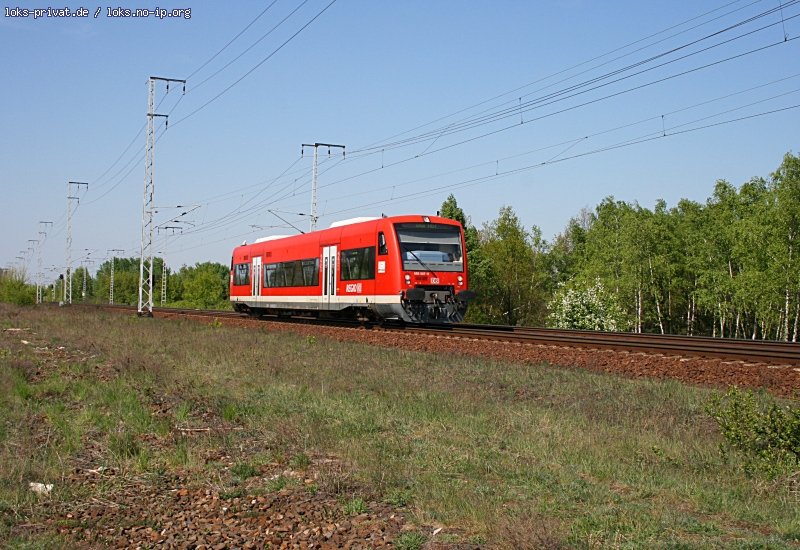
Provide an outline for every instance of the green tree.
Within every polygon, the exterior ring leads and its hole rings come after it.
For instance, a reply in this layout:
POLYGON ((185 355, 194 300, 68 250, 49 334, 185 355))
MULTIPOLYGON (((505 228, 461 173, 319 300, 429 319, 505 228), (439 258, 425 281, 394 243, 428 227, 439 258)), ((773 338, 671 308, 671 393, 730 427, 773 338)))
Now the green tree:
POLYGON ((800 312, 800 252, 798 248, 800 237, 800 155, 796 156, 787 153, 778 169, 772 174, 769 187, 774 197, 772 212, 775 230, 774 238, 769 249, 774 259, 771 271, 782 287, 782 318, 781 329, 777 336, 781 339, 797 341, 800 312))
POLYGON ((182 266, 178 274, 182 291, 180 304, 190 307, 202 308, 227 307, 229 272, 229 268, 222 264, 212 262, 198 263, 193 267, 182 266))
POLYGON ((464 229, 469 287, 478 297, 478 301, 473 302, 468 309, 467 320, 471 322, 488 322, 482 312, 481 308, 477 306, 491 281, 490 266, 483 253, 478 230, 470 223, 470 219, 459 206, 454 195, 450 194, 441 206, 440 213, 442 217, 459 221, 464 229))
POLYGON ((545 244, 537 227, 530 232, 525 229, 511 207, 506 206, 501 209, 497 219, 485 225, 480 234, 480 247, 482 258, 483 279, 476 305, 481 317, 488 322, 512 325, 529 324, 543 324, 546 314, 546 263, 544 259, 545 244))

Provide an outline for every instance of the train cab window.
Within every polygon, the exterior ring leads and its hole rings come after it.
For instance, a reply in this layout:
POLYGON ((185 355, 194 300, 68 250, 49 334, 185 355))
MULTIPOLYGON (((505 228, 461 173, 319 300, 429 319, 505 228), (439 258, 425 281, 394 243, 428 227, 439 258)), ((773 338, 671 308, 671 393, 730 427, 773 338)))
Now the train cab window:
POLYGON ((233 282, 234 286, 250 285, 250 279, 249 275, 250 265, 249 263, 240 263, 233 266, 234 275, 233 282))
POLYGON ((462 248, 462 237, 460 227, 448 224, 420 223, 403 223, 395 225, 404 270, 448 271, 461 272, 464 268, 462 248))
POLYGON ((345 281, 375 279, 375 246, 355 249, 345 250, 341 250, 341 267, 340 280, 345 281))
POLYGON ((385 236, 383 232, 378 232, 378 255, 388 255, 388 249, 385 236))

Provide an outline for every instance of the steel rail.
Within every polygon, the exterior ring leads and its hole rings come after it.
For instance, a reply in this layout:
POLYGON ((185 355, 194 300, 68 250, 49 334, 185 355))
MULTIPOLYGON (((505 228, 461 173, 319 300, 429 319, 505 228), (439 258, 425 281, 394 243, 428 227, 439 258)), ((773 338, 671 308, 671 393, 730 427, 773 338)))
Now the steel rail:
POLYGON ((480 325, 428 325, 418 326, 393 327, 407 332, 436 333, 459 337, 532 344, 619 350, 685 356, 711 357, 725 359, 800 365, 800 344, 788 342, 668 335, 550 329, 526 327, 480 325))

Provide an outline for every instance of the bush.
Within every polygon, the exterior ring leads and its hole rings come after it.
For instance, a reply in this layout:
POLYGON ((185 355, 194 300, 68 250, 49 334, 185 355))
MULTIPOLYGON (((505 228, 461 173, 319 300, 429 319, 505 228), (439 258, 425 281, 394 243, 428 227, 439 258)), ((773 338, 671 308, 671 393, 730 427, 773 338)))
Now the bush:
POLYGON ((34 286, 26 284, 23 277, 13 272, 3 272, 0 276, 0 301, 10 303, 17 305, 31 305, 35 303, 36 297, 36 290, 34 286))
POLYGON ((562 285, 555 294, 549 305, 550 313, 548 320, 551 327, 566 329, 610 331, 625 330, 625 316, 615 297, 606 291, 599 279, 593 286, 586 288, 573 288, 562 285))
POLYGON ((779 405, 771 398, 758 399, 751 390, 741 391, 734 387, 730 389, 723 395, 715 394, 706 407, 707 412, 719 425, 728 447, 738 451, 743 455, 748 473, 761 473, 771 478, 796 472, 800 467, 800 408, 779 405))

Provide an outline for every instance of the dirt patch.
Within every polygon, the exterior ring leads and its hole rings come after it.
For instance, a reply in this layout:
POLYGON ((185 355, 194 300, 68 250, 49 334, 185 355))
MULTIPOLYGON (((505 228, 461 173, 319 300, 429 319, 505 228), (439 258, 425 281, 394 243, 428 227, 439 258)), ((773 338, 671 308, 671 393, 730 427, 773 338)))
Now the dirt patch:
POLYGON ((67 482, 79 486, 107 486, 115 487, 89 499, 53 508, 42 522, 15 527, 16 534, 43 532, 56 533, 82 547, 106 546, 120 548, 151 547, 210 548, 388 548, 403 532, 415 529, 406 520, 407 512, 384 503, 373 501, 360 502, 348 512, 349 498, 318 489, 319 468, 334 459, 325 458, 313 461, 303 472, 282 469, 277 463, 262 468, 258 475, 235 487, 199 486, 186 475, 177 474, 121 479, 114 470, 77 470, 67 482), (276 480, 286 483, 285 487, 275 488, 276 480))

